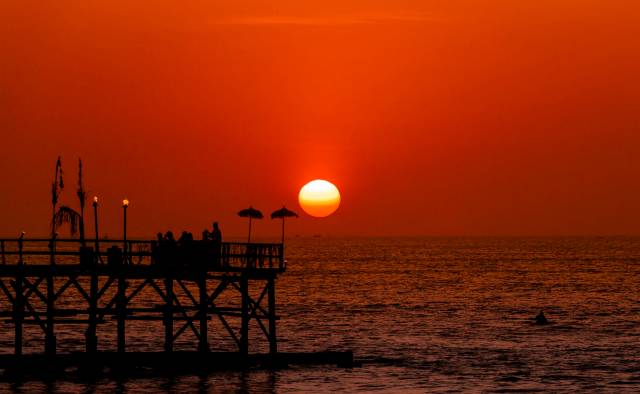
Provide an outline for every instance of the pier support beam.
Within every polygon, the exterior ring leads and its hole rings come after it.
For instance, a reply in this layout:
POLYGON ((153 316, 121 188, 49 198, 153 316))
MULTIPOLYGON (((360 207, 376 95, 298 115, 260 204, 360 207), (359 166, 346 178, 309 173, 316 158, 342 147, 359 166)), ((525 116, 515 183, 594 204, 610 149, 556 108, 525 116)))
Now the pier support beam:
POLYGON ((19 264, 14 284, 15 296, 13 304, 13 317, 15 326, 14 337, 14 355, 22 355, 23 339, 24 302, 23 287, 23 265, 19 264))
POLYGON ((45 345, 45 354, 52 355, 56 354, 56 338, 54 329, 55 307, 55 297, 54 278, 50 273, 46 279, 47 292, 46 313, 46 322, 45 345))
POLYGON ((47 290, 46 303, 46 319, 45 342, 45 354, 52 355, 56 354, 56 340, 54 328, 55 310, 55 280, 53 273, 56 264, 55 260, 56 246, 56 236, 54 233, 49 245, 50 249, 50 265, 51 269, 46 277, 46 286, 47 290))
POLYGON ((199 310, 200 340, 198 346, 199 352, 209 352, 208 337, 207 322, 208 312, 207 314, 208 303, 207 280, 205 271, 203 271, 200 276, 198 285, 199 289, 199 310))
POLYGON ((246 356, 248 355, 249 331, 249 290, 248 279, 245 273, 243 273, 240 279, 241 299, 241 318, 240 353, 241 355, 246 356))
POLYGON ((276 309, 275 286, 275 281, 273 277, 268 278, 268 302, 269 324, 269 351, 271 355, 277 355, 277 344, 276 321, 276 309))
MULTIPOLYGON (((117 353, 124 353, 126 350, 126 331, 125 327, 126 321, 126 282, 123 273, 121 272, 118 278, 117 295, 117 303, 116 311, 117 317, 117 353)), ((125 269, 121 266, 121 270, 125 269)))
POLYGON ((165 293, 166 299, 164 311, 164 317, 163 321, 165 330, 165 335, 164 350, 167 352, 171 352, 173 349, 173 342, 174 338, 173 329, 173 301, 174 297, 173 280, 169 275, 165 280, 165 293))
POLYGON ((98 278, 95 272, 95 266, 91 268, 90 286, 88 316, 88 327, 86 333, 86 352, 92 354, 97 352, 97 311, 98 295, 97 297, 98 289, 98 278))

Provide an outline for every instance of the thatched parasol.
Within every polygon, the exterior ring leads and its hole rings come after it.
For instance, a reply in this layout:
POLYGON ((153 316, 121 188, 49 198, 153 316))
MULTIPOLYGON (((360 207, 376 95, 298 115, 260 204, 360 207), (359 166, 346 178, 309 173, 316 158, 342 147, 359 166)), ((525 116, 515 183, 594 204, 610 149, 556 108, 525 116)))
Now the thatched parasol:
POLYGON ((284 237, 285 231, 284 233, 285 225, 285 218, 289 217, 293 217, 298 218, 298 214, 293 211, 289 210, 284 206, 282 208, 271 213, 271 219, 282 219, 282 239, 281 243, 284 244, 284 237))
POLYGON ((245 209, 242 210, 238 212, 238 216, 243 217, 248 217, 249 219, 249 226, 248 243, 250 242, 251 236, 251 229, 252 219, 260 219, 264 218, 262 212, 250 206, 249 208, 245 209))

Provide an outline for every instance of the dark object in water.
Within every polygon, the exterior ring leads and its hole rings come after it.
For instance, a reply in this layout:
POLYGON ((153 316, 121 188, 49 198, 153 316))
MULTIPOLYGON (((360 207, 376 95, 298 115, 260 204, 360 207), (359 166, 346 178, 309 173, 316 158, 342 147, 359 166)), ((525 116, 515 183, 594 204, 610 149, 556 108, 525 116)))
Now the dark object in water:
POLYGON ((541 312, 535 317, 535 324, 538 325, 545 325, 549 323, 549 322, 545 315, 543 311, 539 311, 541 312))

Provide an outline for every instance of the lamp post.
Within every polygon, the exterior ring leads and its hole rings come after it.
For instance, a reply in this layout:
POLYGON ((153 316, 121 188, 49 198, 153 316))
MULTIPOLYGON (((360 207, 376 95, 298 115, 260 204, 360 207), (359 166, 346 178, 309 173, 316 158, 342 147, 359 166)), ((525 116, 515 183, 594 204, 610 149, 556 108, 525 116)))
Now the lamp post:
POLYGON ((85 334, 86 336, 86 347, 87 353, 97 353, 97 339, 96 330, 97 326, 98 278, 95 268, 100 263, 99 246, 98 212, 98 197, 94 195, 93 202, 94 218, 95 240, 95 254, 94 265, 91 270, 90 285, 89 308, 88 320, 89 322, 88 328, 85 334))
MULTIPOLYGON (((120 271, 118 282, 116 309, 117 311, 117 353, 124 353, 126 348, 125 335, 126 305, 127 305, 126 293, 126 282, 122 271, 120 271)), ((127 242, 126 238, 127 220, 127 209, 129 205, 129 200, 125 198, 122 200, 123 216, 124 219, 123 224, 123 241, 124 245, 123 254, 123 264, 127 263, 127 242)))
POLYGON ((127 263, 127 209, 129 205, 129 200, 125 198, 122 202, 123 214, 123 244, 124 242, 123 249, 123 261, 127 263))
POLYGON ((99 261, 99 240, 98 219, 98 197, 94 195, 93 202, 94 218, 95 240, 95 250, 96 262, 99 261))

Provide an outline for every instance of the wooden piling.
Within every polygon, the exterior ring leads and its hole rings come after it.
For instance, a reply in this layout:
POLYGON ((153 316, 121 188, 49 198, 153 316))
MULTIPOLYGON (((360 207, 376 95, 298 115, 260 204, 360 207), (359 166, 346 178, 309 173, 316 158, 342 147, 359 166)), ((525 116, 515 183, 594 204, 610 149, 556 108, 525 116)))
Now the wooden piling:
POLYGON ((45 345, 45 354, 52 355, 56 354, 56 339, 54 327, 55 311, 55 292, 54 283, 55 279, 50 272, 46 279, 47 294, 46 307, 46 322, 45 345))
POLYGON ((203 270, 200 275, 198 284, 199 290, 199 320, 200 338, 198 348, 199 352, 209 352, 208 337, 208 329, 207 325, 208 319, 207 320, 208 314, 208 299, 207 284, 206 271, 203 270))
POLYGON ((249 288, 247 275, 243 273, 240 279, 241 301, 241 326, 240 345, 239 350, 242 356, 248 356, 249 330, 249 288))
POLYGON ((15 296, 13 304, 14 334, 14 355, 22 355, 23 341, 23 324, 24 316, 23 271, 23 265, 21 264, 17 268, 14 284, 15 296))
POLYGON ((118 280, 117 291, 116 311, 117 317, 117 353, 123 353, 126 351, 126 330, 125 326, 126 322, 126 281, 123 272, 125 267, 119 267, 120 269, 118 280))
POLYGON ((168 272, 165 281, 165 291, 166 299, 164 313, 164 318, 163 322, 165 330, 165 334, 164 349, 167 353, 173 351, 173 302, 174 296, 173 283, 173 279, 169 276, 168 272))
POLYGON ((268 288, 268 302, 269 324, 269 351, 271 355, 277 355, 277 343, 276 320, 276 309, 275 286, 275 281, 273 277, 270 277, 267 284, 268 288))
POLYGON ((97 315, 98 293, 98 277, 96 273, 96 267, 94 264, 91 268, 90 284, 88 314, 88 327, 86 333, 86 353, 97 353, 97 315))
POLYGON ((56 341, 54 328, 55 310, 55 279, 53 275, 54 265, 55 267, 56 240, 56 236, 54 233, 49 244, 50 252, 50 264, 51 268, 46 277, 47 298, 46 301, 46 321, 45 344, 45 354, 52 355, 56 353, 56 341))

